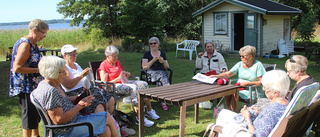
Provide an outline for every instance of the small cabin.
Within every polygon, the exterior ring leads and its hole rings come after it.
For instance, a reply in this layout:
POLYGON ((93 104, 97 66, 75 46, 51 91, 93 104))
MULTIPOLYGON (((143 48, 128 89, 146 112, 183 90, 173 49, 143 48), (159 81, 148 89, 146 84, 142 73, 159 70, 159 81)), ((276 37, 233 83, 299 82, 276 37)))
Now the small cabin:
POLYGON ((219 51, 225 53, 237 53, 242 46, 251 45, 257 47, 257 56, 261 56, 272 51, 277 49, 277 41, 281 38, 287 41, 291 40, 291 16, 294 15, 301 14, 302 10, 269 0, 217 0, 193 13, 193 17, 202 16, 202 39, 203 43, 207 41, 214 41, 218 40, 221 44, 219 51))

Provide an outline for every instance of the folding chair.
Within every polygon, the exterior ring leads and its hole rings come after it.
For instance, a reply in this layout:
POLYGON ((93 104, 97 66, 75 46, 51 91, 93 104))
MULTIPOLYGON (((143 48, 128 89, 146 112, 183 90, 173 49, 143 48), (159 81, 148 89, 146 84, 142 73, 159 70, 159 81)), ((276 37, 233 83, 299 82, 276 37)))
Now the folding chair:
POLYGON ((83 122, 67 124, 59 125, 54 125, 51 120, 50 118, 37 100, 31 95, 30 94, 30 99, 31 101, 35 106, 43 122, 44 128, 44 136, 47 137, 53 137, 55 136, 53 130, 56 129, 63 128, 67 128, 79 126, 86 126, 88 127, 89 137, 93 137, 94 136, 93 131, 93 126, 88 122, 83 122))
MULTIPOLYGON (((281 137, 279 136, 286 137, 297 136, 298 132, 305 123, 305 120, 309 113, 310 109, 308 106, 309 105, 320 86, 318 82, 313 83, 313 84, 301 87, 296 93, 288 105, 284 113, 268 136, 269 137, 281 137)), ((216 134, 217 135, 218 133, 222 133, 222 129, 223 127, 219 125, 216 125, 213 130, 216 134)))

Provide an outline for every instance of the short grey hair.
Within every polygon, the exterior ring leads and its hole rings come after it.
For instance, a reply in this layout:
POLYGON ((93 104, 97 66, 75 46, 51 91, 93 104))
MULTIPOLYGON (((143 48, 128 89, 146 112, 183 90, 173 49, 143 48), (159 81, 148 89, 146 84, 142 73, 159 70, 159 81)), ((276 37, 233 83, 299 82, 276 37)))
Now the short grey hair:
POLYGON ((290 63, 292 71, 297 72, 300 70, 302 72, 306 72, 307 70, 308 65, 308 61, 306 57, 302 55, 292 55, 294 56, 290 56, 292 57, 286 61, 285 66, 287 68, 289 64, 290 63), (294 60, 294 62, 290 62, 290 59, 294 60))
POLYGON ((29 24, 28 27, 29 30, 37 29, 38 30, 49 30, 49 25, 45 22, 43 20, 37 19, 32 20, 29 24))
POLYGON ((239 54, 246 53, 247 54, 251 54, 253 58, 256 56, 256 48, 254 46, 248 45, 243 47, 239 50, 239 54))
POLYGON ((151 43, 151 41, 156 41, 159 45, 160 43, 160 42, 158 38, 156 37, 152 37, 149 39, 149 43, 151 43))
POLYGON ((112 46, 107 46, 105 50, 105 54, 106 56, 110 56, 114 53, 118 53, 119 55, 119 51, 115 46, 111 45, 112 46))
POLYGON ((281 70, 272 70, 267 72, 262 76, 262 80, 261 81, 263 86, 268 89, 272 91, 270 92, 274 92, 277 91, 279 93, 279 97, 285 97, 287 94, 289 90, 290 86, 290 79, 285 71, 281 70))
POLYGON ((59 70, 65 68, 65 60, 59 57, 55 56, 45 56, 43 57, 42 57, 38 65, 39 71, 39 72, 44 78, 49 79, 47 78, 55 79, 59 77, 59 70))
POLYGON ((213 46, 214 48, 215 46, 216 45, 212 42, 210 41, 206 41, 208 42, 205 42, 205 49, 207 45, 207 44, 211 43, 213 46))

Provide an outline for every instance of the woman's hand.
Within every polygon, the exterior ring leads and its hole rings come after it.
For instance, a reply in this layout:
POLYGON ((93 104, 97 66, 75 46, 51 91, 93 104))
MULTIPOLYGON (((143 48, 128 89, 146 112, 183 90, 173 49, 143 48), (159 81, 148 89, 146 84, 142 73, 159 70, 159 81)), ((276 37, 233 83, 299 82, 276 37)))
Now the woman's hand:
POLYGON ((217 78, 217 75, 211 75, 208 77, 213 78, 217 78))
POLYGON ((198 58, 201 58, 204 54, 205 53, 202 52, 198 53, 198 58))
POLYGON ((251 122, 250 115, 249 111, 246 106, 244 106, 241 110, 241 115, 247 119, 248 120, 249 118, 251 122))
POLYGON ((165 62, 164 61, 163 57, 159 56, 161 57, 158 57, 159 62, 161 63, 165 62))
POLYGON ((86 76, 86 74, 87 76, 90 70, 90 68, 87 68, 83 70, 80 75, 82 78, 86 76))
POLYGON ((90 106, 92 102, 92 101, 95 97, 92 96, 94 95, 89 95, 91 96, 88 96, 82 99, 77 103, 84 108, 90 106))
POLYGON ((244 81, 240 83, 240 86, 247 86, 251 85, 250 82, 246 81, 244 81))

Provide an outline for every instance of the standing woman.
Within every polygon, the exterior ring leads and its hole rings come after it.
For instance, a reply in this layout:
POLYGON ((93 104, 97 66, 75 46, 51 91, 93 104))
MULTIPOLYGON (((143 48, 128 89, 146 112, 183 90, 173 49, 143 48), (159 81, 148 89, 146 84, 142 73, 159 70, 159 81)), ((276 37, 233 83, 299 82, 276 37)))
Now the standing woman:
POLYGON ((30 101, 30 93, 36 88, 38 84, 43 78, 39 73, 38 64, 42 56, 37 45, 37 43, 46 37, 47 32, 49 28, 48 24, 43 21, 39 19, 35 19, 29 23, 28 30, 29 28, 29 34, 21 38, 14 44, 13 48, 12 59, 10 69, 10 78, 9 93, 9 97, 19 96, 19 103, 22 110, 22 121, 23 135, 24 137, 39 136, 38 127, 38 123, 40 122, 40 118, 36 109, 34 105, 30 101))
MULTIPOLYGON (((169 68, 169 65, 167 60, 166 55, 163 51, 159 51, 158 49, 160 44, 159 40, 157 37, 153 37, 149 39, 150 49, 150 51, 146 51, 142 59, 142 68, 147 71, 147 75, 149 75, 151 79, 152 82, 156 82, 157 87, 158 86, 161 86, 170 85, 167 72, 165 70, 169 68)), ((163 102, 161 102, 162 109, 164 110, 168 110, 168 109, 167 105, 163 102)))

